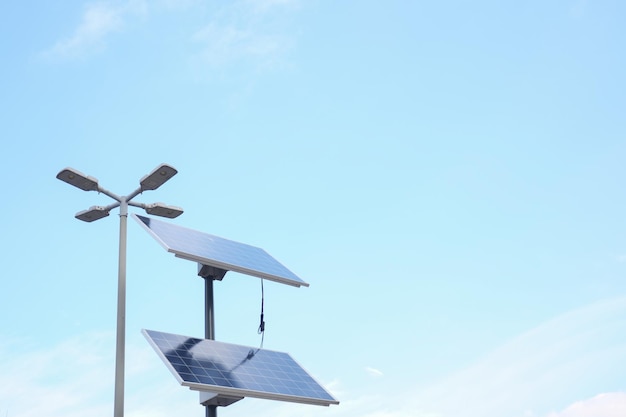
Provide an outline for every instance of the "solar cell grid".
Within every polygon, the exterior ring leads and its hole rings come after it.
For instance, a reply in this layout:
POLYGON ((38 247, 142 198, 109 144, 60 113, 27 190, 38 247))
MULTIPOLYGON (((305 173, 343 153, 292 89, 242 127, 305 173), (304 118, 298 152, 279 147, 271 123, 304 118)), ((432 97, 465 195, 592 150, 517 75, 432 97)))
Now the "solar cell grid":
POLYGON ((309 285, 262 249, 260 248, 179 226, 151 218, 132 214, 139 224, 153 236, 165 249, 179 257, 222 269, 234 271, 295 286, 307 286, 309 285))
POLYGON ((143 330, 144 334, 181 384, 196 390, 203 390, 230 395, 237 395, 323 405, 339 403, 299 365, 286 353, 231 344, 210 340, 193 338, 148 330, 143 330))

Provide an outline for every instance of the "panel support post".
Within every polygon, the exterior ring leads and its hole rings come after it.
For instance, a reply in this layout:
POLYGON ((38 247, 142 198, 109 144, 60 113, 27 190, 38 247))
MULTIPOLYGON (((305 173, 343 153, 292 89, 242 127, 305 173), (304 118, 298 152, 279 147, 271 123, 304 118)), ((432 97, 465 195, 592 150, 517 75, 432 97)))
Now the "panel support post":
POLYGON ((205 280, 205 338, 211 340, 215 340, 215 328, 214 305, 213 277, 206 277, 205 280))
MULTIPOLYGON (((222 280, 227 271, 222 269, 198 263, 198 275, 203 278, 205 282, 205 339, 215 340, 215 324, 213 283, 216 280, 222 280)), ((206 405, 206 417, 217 417, 217 405, 206 405)))
MULTIPOLYGON (((206 277, 205 279, 205 339, 215 340, 215 327, 214 304, 213 277, 206 277)), ((217 417, 217 405, 206 405, 206 417, 217 417)))

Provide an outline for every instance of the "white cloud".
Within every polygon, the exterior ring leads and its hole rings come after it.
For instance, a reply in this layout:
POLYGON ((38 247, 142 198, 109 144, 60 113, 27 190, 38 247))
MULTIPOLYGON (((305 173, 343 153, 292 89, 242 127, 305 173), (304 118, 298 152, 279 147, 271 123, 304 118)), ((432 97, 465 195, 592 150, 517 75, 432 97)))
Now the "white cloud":
POLYGON ((415 389, 411 407, 439 413, 445 417, 462 415, 466 417, 533 416, 542 416, 580 398, 581 394, 587 396, 616 389, 626 368, 626 297, 607 300, 569 312, 545 323, 517 337, 470 366, 428 387, 415 389))
POLYGON ((92 4, 87 6, 84 12, 80 23, 71 37, 59 41, 50 49, 43 54, 47 56, 74 57, 93 49, 101 47, 105 36, 121 29, 123 21, 123 16, 120 9, 111 6, 107 4, 92 4))
MULTIPOLYGON (((39 349, 23 341, 4 342, 0 347, 0 409, 4 415, 26 417, 44 416, 49 417, 109 417, 113 411, 115 355, 115 339, 113 333, 89 333, 79 335, 54 345, 39 349)), ((200 411, 196 394, 180 388, 146 342, 140 345, 128 344, 126 350, 126 384, 125 414, 130 417, 164 417, 174 415, 192 415, 200 411)))
POLYGON ((299 5, 300 0, 243 0, 246 6, 258 13, 264 13, 269 11, 270 9, 275 8, 295 7, 299 5))
POLYGON ((80 22, 70 37, 61 40, 42 54, 46 57, 72 58, 101 49, 105 43, 105 39, 113 33, 121 31, 124 26, 125 20, 129 15, 139 15, 147 13, 147 4, 145 0, 128 0, 119 4, 114 4, 110 2, 105 2, 93 3, 86 5, 80 22))
POLYGON ((289 48, 289 40, 277 35, 273 35, 258 33, 250 28, 239 28, 233 25, 221 26, 213 22, 196 32, 192 39, 203 44, 203 50, 200 55, 203 62, 213 67, 223 66, 240 60, 253 59, 266 65, 270 64, 284 51, 289 48))
POLYGON ((201 2, 201 0, 158 0, 158 6, 162 6, 167 9, 185 10, 201 2))
MULTIPOLYGON (((189 28, 190 40, 200 46, 200 51, 192 56, 196 63, 213 68, 226 67, 232 64, 244 62, 254 69, 276 68, 284 65, 283 57, 295 44, 293 35, 281 27, 290 21, 283 12, 293 10, 299 4, 298 0, 241 0, 217 5, 208 15, 209 19, 201 28, 189 28)), ((209 7, 200 0, 105 0, 87 4, 79 22, 71 35, 58 41, 51 47, 42 53, 43 57, 51 59, 64 59, 81 57, 102 50, 111 36, 129 28, 133 17, 176 12, 192 13, 209 7)))
POLYGON ((87 415, 99 416, 104 414, 106 402, 99 398, 101 392, 107 393, 109 388, 107 381, 111 380, 102 350, 102 342, 111 337, 101 334, 92 334, 87 336, 68 340, 47 350, 21 353, 25 348, 17 349, 14 343, 11 347, 15 352, 0 351, 0 357, 8 361, 0 364, 3 371, 0 375, 0 404, 6 404, 8 415, 18 415, 24 417, 31 417, 44 415, 76 417, 87 415))
POLYGON ((574 403, 561 412, 548 414, 548 417, 621 417, 626 416, 626 392, 612 392, 600 394, 590 399, 574 403))
POLYGON ((367 367, 364 369, 368 372, 367 373, 373 376, 378 377, 383 376, 383 372, 375 368, 369 367, 367 367))
POLYGON ((280 25, 290 20, 280 19, 281 11, 291 10, 297 2, 293 0, 267 0, 253 1, 243 0, 228 5, 221 8, 206 25, 194 33, 192 40, 201 45, 201 50, 196 56, 196 61, 212 68, 226 67, 238 63, 246 63, 252 70, 282 67, 286 65, 284 56, 295 45, 295 37, 280 25))

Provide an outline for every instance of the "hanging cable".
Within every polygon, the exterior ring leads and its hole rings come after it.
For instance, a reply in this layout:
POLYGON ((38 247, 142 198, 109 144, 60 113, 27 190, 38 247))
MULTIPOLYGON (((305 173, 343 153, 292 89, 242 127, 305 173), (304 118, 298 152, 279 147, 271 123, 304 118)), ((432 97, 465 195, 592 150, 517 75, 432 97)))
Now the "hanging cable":
POLYGON ((258 328, 258 332, 261 336, 261 340, 260 347, 255 350, 251 349, 250 350, 245 360, 249 360, 253 358, 263 347, 264 335, 265 331, 264 310, 264 294, 263 279, 261 279, 261 307, 260 320, 260 324, 258 328))
POLYGON ((261 343, 260 348, 264 347, 263 346, 264 336, 265 331, 264 310, 264 292, 263 279, 261 279, 261 307, 260 320, 260 324, 258 330, 258 334, 262 335, 261 336, 261 343))

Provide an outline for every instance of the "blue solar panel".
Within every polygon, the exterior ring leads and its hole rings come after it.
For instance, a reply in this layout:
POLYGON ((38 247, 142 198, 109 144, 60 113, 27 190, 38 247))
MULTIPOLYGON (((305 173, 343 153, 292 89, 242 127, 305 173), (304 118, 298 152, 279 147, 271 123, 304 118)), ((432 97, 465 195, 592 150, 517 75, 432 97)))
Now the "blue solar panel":
POLYGON ((212 340, 201 339, 149 330, 142 331, 157 353, 182 385, 194 390, 211 392, 227 396, 251 397, 327 406, 340 403, 308 374, 289 354, 280 352, 225 343, 212 340))
POLYGON ((135 219, 168 251, 173 253, 178 257, 226 270, 230 270, 298 287, 309 285, 271 256, 267 252, 260 248, 237 242, 151 218, 132 214, 135 219))

